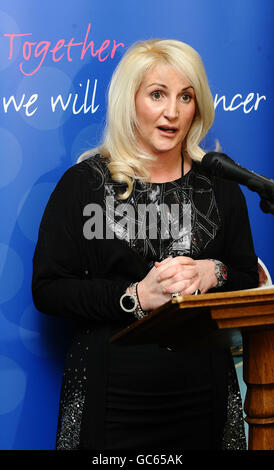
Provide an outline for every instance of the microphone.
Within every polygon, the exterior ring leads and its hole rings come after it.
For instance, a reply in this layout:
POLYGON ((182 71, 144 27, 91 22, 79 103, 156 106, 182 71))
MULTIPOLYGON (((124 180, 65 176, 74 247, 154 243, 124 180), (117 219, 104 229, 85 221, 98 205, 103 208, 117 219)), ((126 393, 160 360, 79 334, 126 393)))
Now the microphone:
POLYGON ((214 152, 209 152, 201 159, 201 166, 208 170, 211 175, 236 182, 247 187, 251 190, 259 193, 262 199, 270 200, 274 198, 274 180, 265 177, 243 167, 234 161, 224 153, 214 152))

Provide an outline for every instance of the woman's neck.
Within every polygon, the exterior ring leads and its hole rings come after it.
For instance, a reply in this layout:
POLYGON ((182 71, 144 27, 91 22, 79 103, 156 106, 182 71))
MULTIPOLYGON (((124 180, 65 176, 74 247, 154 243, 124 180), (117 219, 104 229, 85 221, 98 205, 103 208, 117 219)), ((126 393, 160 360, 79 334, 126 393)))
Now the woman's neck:
POLYGON ((178 156, 178 158, 172 160, 163 158, 159 159, 155 162, 148 168, 150 172, 151 177, 150 178, 150 183, 160 183, 172 181, 178 179, 182 176, 182 170, 184 175, 189 172, 192 166, 192 160, 185 151, 185 153, 178 156))

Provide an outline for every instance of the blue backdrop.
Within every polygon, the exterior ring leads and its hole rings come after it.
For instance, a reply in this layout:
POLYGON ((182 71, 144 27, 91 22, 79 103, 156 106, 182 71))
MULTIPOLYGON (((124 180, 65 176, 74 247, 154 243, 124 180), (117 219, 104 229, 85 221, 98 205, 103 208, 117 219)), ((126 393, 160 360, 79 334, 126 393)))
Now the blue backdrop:
MULTIPOLYGON (((54 449, 60 387, 64 356, 72 325, 61 319, 41 315, 33 306, 31 292, 32 260, 39 225, 45 205, 57 181, 68 167, 74 163, 82 152, 97 144, 104 122, 107 84, 115 66, 128 46, 137 40, 155 37, 175 38, 187 42, 199 51, 204 61, 216 106, 216 121, 204 143, 207 150, 213 150, 217 138, 224 152, 242 165, 266 176, 274 178, 274 165, 272 156, 273 120, 273 33, 274 2, 270 0, 172 0, 115 0, 39 1, 33 0, 0 0, 0 64, 1 76, 0 99, 0 199, 1 203, 0 262, 0 449, 54 449)), ((259 196, 243 187, 247 201, 257 255, 267 264, 273 279, 274 275, 273 242, 273 215, 261 213, 259 196)))

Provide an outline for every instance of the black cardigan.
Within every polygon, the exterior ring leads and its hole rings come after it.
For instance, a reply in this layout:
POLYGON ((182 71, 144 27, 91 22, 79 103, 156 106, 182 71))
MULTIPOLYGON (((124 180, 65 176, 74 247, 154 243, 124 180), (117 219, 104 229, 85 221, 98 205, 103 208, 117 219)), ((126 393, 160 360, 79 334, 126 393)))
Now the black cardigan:
MULTIPOLYGON (((50 198, 42 219, 37 246, 34 254, 33 297, 37 309, 45 313, 61 316, 80 317, 94 323, 125 319, 125 313, 120 309, 119 302, 120 297, 130 282, 141 279, 146 275, 148 267, 146 261, 128 246, 126 242, 118 239, 108 240, 86 240, 83 235, 83 226, 87 219, 83 214, 84 207, 91 202, 102 205, 103 197, 103 187, 98 188, 98 176, 90 164, 85 161, 68 169, 59 182, 50 198)), ((221 228, 202 254, 203 259, 212 258, 221 260, 228 266, 228 280, 223 291, 249 288, 257 284, 257 260, 254 250, 245 199, 238 185, 228 181, 220 180, 216 182, 214 191, 221 218, 221 228)))
MULTIPOLYGON (((127 242, 116 238, 112 240, 86 239, 83 235, 83 227, 87 218, 83 215, 83 208, 90 203, 103 204, 104 190, 100 176, 95 168, 101 160, 98 155, 69 168, 57 185, 49 200, 42 219, 36 248, 33 260, 33 278, 32 287, 34 303, 37 309, 43 313, 76 319, 93 330, 89 348, 90 368, 88 375, 88 397, 86 401, 81 430, 81 446, 89 448, 102 448, 103 430, 103 418, 107 370, 108 337, 111 331, 118 330, 134 321, 120 307, 119 301, 121 296, 131 282, 140 280, 148 273, 148 264, 145 259, 130 247, 127 242), (99 349, 103 354, 98 354, 99 349)), ((229 181, 211 179, 222 224, 215 237, 201 254, 200 259, 212 258, 220 260, 228 267, 228 280, 224 287, 218 290, 235 290, 256 287, 258 283, 257 260, 254 250, 247 209, 244 197, 238 185, 229 181)), ((193 171, 201 172, 199 165, 193 163, 193 171)), ((104 163, 99 163, 104 170, 104 163)))

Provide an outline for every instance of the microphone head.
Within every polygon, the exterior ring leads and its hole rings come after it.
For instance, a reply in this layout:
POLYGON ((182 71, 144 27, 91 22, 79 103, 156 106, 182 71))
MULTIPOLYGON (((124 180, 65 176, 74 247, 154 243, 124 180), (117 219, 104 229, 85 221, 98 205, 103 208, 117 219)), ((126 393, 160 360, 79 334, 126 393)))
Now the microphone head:
POLYGON ((211 175, 215 177, 229 180, 247 186, 250 190, 258 192, 264 199, 274 198, 274 181, 261 175, 259 175, 252 171, 244 168, 239 164, 234 161, 224 153, 213 152, 209 152, 201 159, 201 166, 211 175))
POLYGON ((224 170, 223 163, 234 163, 232 159, 225 154, 219 152, 215 152, 211 151, 213 152, 209 152, 204 155, 201 161, 201 165, 205 168, 209 170, 211 175, 222 177, 223 175, 224 170))

